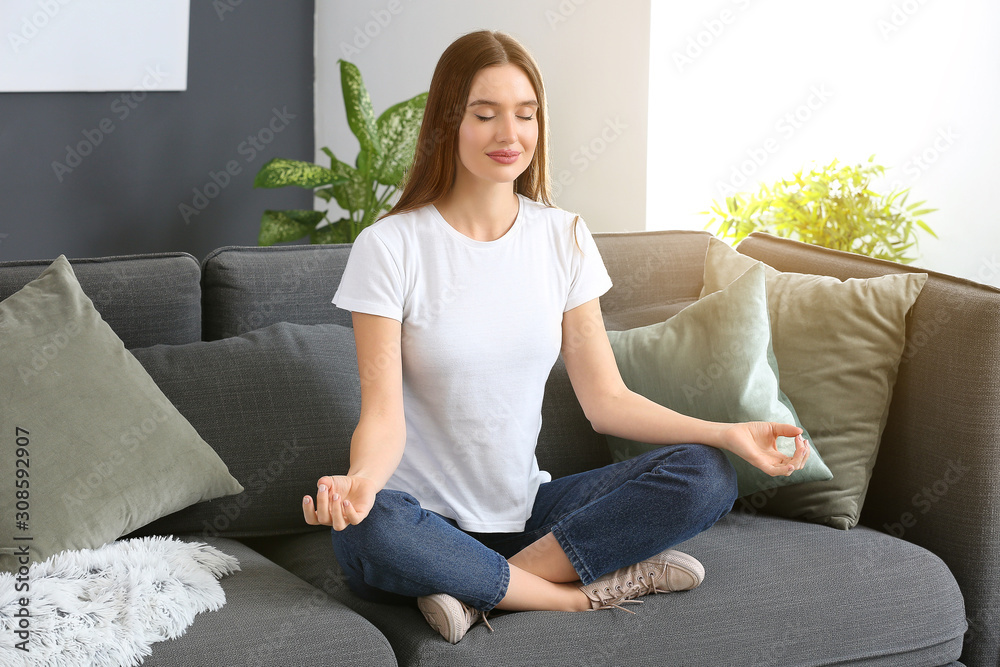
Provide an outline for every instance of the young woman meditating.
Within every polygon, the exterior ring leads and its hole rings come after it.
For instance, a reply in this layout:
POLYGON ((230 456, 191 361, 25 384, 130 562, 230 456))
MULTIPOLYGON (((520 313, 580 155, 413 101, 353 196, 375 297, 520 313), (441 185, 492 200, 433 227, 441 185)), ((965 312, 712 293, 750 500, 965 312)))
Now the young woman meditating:
POLYGON ((714 424, 678 414, 628 390, 621 379, 603 323, 599 299, 612 285, 592 236, 580 218, 552 206, 547 165, 547 111, 541 75, 534 60, 521 45, 505 33, 482 31, 460 37, 443 53, 433 75, 414 161, 399 201, 388 214, 361 232, 354 245, 333 303, 353 313, 362 402, 347 474, 320 477, 315 501, 304 497, 305 522, 332 526, 333 549, 353 591, 368 599, 414 598, 429 623, 453 644, 490 609, 576 611, 612 607, 636 596, 696 588, 705 572, 696 558, 669 548, 708 528, 729 511, 736 497, 735 472, 721 450, 729 450, 770 475, 788 475, 802 467, 810 451, 796 426, 774 423, 714 424), (628 461, 553 480, 534 458, 545 382, 560 353, 583 412, 597 431, 664 446, 628 461), (776 436, 796 437, 796 451, 790 458, 777 450, 776 436))

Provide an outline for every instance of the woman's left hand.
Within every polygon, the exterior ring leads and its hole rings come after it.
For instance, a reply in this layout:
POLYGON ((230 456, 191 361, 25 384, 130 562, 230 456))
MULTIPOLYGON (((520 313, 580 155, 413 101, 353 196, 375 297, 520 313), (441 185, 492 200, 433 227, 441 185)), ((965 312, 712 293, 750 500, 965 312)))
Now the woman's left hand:
POLYGON ((809 443, 801 435, 802 429, 791 425, 771 422, 748 422, 730 425, 723 434, 724 448, 746 460, 755 467, 772 476, 787 476, 803 468, 811 450, 809 443), (794 437, 796 448, 793 456, 788 456, 777 450, 777 440, 778 436, 794 437))

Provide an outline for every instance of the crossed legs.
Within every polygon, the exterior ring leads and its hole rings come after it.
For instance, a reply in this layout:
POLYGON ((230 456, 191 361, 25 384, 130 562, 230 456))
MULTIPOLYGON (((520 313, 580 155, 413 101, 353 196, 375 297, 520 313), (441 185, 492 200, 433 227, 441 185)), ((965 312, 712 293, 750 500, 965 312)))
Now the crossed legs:
POLYGON ((701 445, 667 446, 633 459, 555 480, 539 487, 531 518, 522 533, 474 534, 457 529, 455 522, 421 508, 412 495, 386 489, 377 494, 375 506, 364 522, 332 534, 335 552, 353 590, 363 597, 386 600, 397 596, 418 597, 444 592, 479 610, 583 610, 591 607, 580 587, 605 574, 648 558, 708 528, 730 509, 735 499, 735 472, 720 450, 701 445))

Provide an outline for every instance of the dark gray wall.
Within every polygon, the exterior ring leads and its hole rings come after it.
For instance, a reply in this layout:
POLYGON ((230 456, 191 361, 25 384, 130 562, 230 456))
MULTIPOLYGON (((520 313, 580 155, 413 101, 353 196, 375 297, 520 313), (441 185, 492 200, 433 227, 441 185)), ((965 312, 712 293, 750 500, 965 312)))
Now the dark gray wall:
POLYGON ((191 10, 187 91, 181 92, 0 94, 0 260, 52 258, 62 253, 72 258, 159 251, 186 251, 200 258, 223 245, 255 245, 261 212, 266 208, 312 208, 311 194, 300 189, 253 190, 253 175, 272 157, 312 160, 314 147, 313 92, 314 71, 313 48, 314 2, 221 1, 193 0, 191 10), (67 147, 88 152, 87 156, 67 156, 67 147))

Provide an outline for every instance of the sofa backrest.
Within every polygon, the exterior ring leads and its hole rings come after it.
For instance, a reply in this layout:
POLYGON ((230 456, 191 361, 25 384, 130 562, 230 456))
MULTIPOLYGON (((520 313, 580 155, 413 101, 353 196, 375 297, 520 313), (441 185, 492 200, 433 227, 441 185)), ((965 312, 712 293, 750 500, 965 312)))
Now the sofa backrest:
MULTIPOLYGON (((204 340, 214 340, 238 335, 284 321, 302 324, 330 323, 351 326, 350 313, 337 308, 330 302, 342 276, 351 248, 351 244, 255 247, 225 247, 212 252, 202 263, 204 340)), ((704 260, 710 236, 706 231, 663 231, 595 234, 595 240, 615 286, 601 299, 608 329, 624 329, 662 321, 697 299, 701 290, 704 260)))
MULTIPOLYGON (((351 325, 350 313, 334 307, 331 300, 341 278, 351 248, 350 244, 316 246, 228 247, 214 251, 202 262, 204 340, 215 340, 243 334, 280 322, 351 325)), ((601 300, 608 329, 623 329, 662 321, 697 299, 702 286, 703 265, 710 235, 704 232, 676 231, 658 231, 637 233, 598 233, 594 237, 615 286, 601 300)), ((593 431, 580 409, 561 359, 551 372, 546 389, 538 451, 540 465, 557 477, 597 467, 611 462, 605 437, 593 431)))
MULTIPOLYGON (((358 389, 335 374, 356 377, 357 369, 353 348, 342 353, 329 350, 313 358, 311 348, 299 342, 290 347, 293 364, 248 341, 210 347, 207 343, 259 331, 277 323, 351 325, 350 313, 333 307, 332 300, 351 250, 350 244, 317 246, 229 247, 214 251, 201 264, 184 253, 80 260, 72 262, 82 285, 108 323, 163 385, 163 389, 250 486, 242 496, 186 510, 147 527, 146 532, 218 530, 222 533, 247 536, 307 529, 284 512, 300 494, 309 492, 317 475, 345 468, 352 424, 348 425, 358 389), (305 377, 317 373, 341 388, 322 386, 343 404, 344 419, 331 417, 330 408, 307 402, 321 395, 304 389, 305 377), (244 368, 236 352, 248 346, 261 360, 261 368, 244 368), (238 519, 223 511, 235 501, 256 503, 253 512, 236 512, 238 519), (293 401, 305 391, 298 409, 282 408, 274 393, 293 401), (220 400, 200 406, 206 391, 219 393, 220 400), (263 416, 274 423, 275 433, 258 423, 263 416), (265 477, 259 470, 268 471, 268 484, 254 484, 265 477), (198 372, 208 377, 191 382, 198 372)), ((596 234, 596 240, 615 286, 602 298, 609 328, 626 328, 660 321, 697 299, 708 237, 707 233, 666 231, 634 234, 596 234)), ((538 453, 541 466, 558 477, 610 463, 606 438, 592 429, 582 412, 560 359, 551 372, 546 389, 538 453)), ((50 262, 10 262, 0 264, 0 290, 7 296, 37 276, 50 262)))
POLYGON ((303 245, 256 247, 225 247, 214 251, 205 258, 202 265, 204 340, 215 340, 239 335, 280 322, 307 324, 331 323, 351 326, 350 313, 336 308, 331 301, 342 276, 351 248, 350 244, 332 245, 303 245))
POLYGON ((661 322, 698 299, 703 283, 704 266, 710 234, 702 231, 669 230, 665 231, 603 233, 593 234, 614 286, 600 299, 606 326, 609 330, 621 330, 661 322))
MULTIPOLYGON (((129 348, 163 344, 181 344, 201 340, 201 274, 198 261, 191 255, 180 252, 69 260, 84 291, 92 300, 97 310, 129 348)), ((52 260, 0 262, 0 300, 5 299, 39 276, 52 260)))

